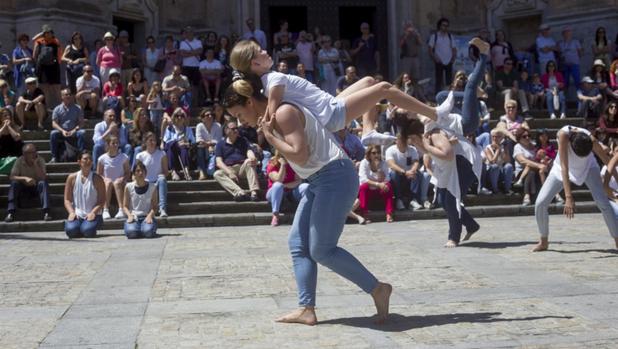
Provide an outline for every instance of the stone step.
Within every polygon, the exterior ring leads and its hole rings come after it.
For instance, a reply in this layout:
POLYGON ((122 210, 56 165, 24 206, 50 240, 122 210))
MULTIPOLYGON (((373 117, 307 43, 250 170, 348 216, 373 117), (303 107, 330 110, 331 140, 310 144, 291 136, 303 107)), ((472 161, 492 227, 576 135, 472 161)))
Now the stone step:
MULTIPOLYGON (((233 196, 225 191, 223 190, 207 190, 203 191, 168 191, 168 204, 171 205, 181 202, 212 202, 233 201, 233 196)), ((54 205, 63 206, 64 185, 60 186, 50 186, 50 194, 51 204, 54 205)), ((38 197, 35 198, 27 199, 22 202, 22 207, 26 208, 39 207, 38 197)), ((8 189, 0 189, 0 207, 4 207, 8 202, 8 189)), ((115 194, 111 201, 115 204, 115 194)))
MULTIPOLYGON (((577 117, 568 117, 564 119, 535 118, 529 121, 530 127, 534 130, 546 128, 547 129, 559 129, 567 125, 581 126, 583 122, 583 118, 577 117)), ((499 122, 498 118, 490 120, 490 126, 493 128, 499 122)))
MULTIPOLYGON (((221 190, 221 188, 215 180, 206 180, 202 181, 195 180, 191 181, 168 181, 168 192, 187 191, 221 190)), ((53 174, 48 176, 55 180, 50 181, 50 187, 53 193, 62 193, 64 189, 63 188, 68 174, 53 174), (58 187, 61 189, 54 189, 54 187, 58 187)), ((7 195, 9 186, 8 176, 4 175, 0 175, 0 195, 7 195)), ((241 180, 241 186, 247 183, 241 180)))
MULTIPOLYGON (((269 224, 272 216, 269 212, 257 213, 245 212, 243 213, 213 214, 202 214, 178 216, 157 219, 158 228, 167 228, 204 227, 217 226, 236 226, 265 225, 269 224)), ((503 206, 485 206, 469 207, 468 210, 473 217, 530 216, 534 215, 534 206, 524 207, 520 205, 505 205, 503 206)), ((0 233, 19 232, 54 231, 63 231, 63 220, 55 220, 50 222, 38 221, 27 221, 8 223, 0 222, 0 233)), ((443 209, 433 209, 435 210, 406 211, 396 211, 394 215, 395 220, 402 221, 432 219, 441 219, 446 217, 443 209)), ((595 202, 577 202, 577 213, 594 213, 599 212, 595 202)), ((111 220, 104 222, 102 230, 117 230, 122 229, 123 221, 119 220, 111 220)), ((385 217, 382 212, 370 212, 368 218, 374 221, 384 221, 385 217)), ((550 214, 563 214, 563 207, 558 205, 551 205, 549 210, 550 214)), ((287 214, 280 220, 284 224, 290 224, 293 218, 293 214, 287 214)), ((530 217, 528 219, 535 219, 530 217)))

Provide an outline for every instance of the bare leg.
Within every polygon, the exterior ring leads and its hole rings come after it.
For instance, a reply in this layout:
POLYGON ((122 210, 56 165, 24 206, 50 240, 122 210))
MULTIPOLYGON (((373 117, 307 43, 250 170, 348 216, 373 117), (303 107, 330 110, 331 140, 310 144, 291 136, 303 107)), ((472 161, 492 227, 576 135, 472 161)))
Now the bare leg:
POLYGON ((25 115, 24 117, 25 109, 25 104, 21 103, 18 102, 16 106, 16 112, 17 118, 19 122, 21 127, 24 128, 25 124, 25 115))
POLYGON ((46 116, 46 112, 44 104, 40 103, 36 103, 38 104, 35 104, 35 111, 37 116, 38 126, 39 128, 43 129, 43 122, 46 116))
POLYGON ((349 86, 343 91, 339 94, 338 93, 337 98, 344 98, 352 94, 368 87, 375 85, 376 83, 375 79, 373 77, 367 76, 368 77, 364 77, 353 84, 349 86))
POLYGON ((121 209, 123 201, 124 193, 124 182, 114 182, 113 185, 116 196, 116 198, 117 204, 119 209, 121 209))
POLYGON ((220 90, 221 80, 222 79, 218 78, 217 79, 215 82, 215 99, 218 100, 220 94, 220 90))
POLYGON ((104 208, 107 209, 109 209, 109 205, 111 200, 113 187, 113 182, 110 180, 106 178, 107 179, 104 179, 105 188, 106 196, 104 208))
POLYGON ((294 311, 275 320, 276 322, 287 323, 296 323, 303 324, 311 326, 315 325, 317 323, 317 319, 314 307, 305 307, 294 311))
MULTIPOLYGON (((531 251, 532 252, 537 252, 546 251, 548 248, 548 238, 541 238, 539 242, 531 251)), ((618 248, 618 239, 616 239, 617 246, 618 248)))

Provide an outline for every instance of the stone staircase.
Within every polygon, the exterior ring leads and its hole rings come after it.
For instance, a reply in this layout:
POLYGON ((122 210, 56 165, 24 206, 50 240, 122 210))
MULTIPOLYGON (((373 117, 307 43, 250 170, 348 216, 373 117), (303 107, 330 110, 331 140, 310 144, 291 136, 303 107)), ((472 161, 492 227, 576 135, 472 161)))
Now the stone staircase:
MULTIPOLYGON (((226 192, 213 180, 199 181, 168 181, 168 213, 170 217, 158 219, 159 227, 189 227, 234 225, 239 226, 270 223, 270 206, 267 201, 255 202, 234 202, 231 195, 226 192)), ((43 222, 37 199, 23 203, 24 207, 17 210, 16 221, 12 223, 0 222, 0 232, 51 231, 62 230, 66 212, 63 206, 64 183, 68 174, 78 170, 77 163, 55 163, 47 165, 51 199, 51 214, 54 220, 49 222, 43 222)), ((484 196, 468 195, 464 202, 472 214, 477 217, 525 215, 533 215, 534 207, 521 207, 522 193, 517 193, 511 196, 500 195, 484 196)), ((533 129, 546 128, 553 134, 561 127, 568 124, 579 126, 583 121, 579 118, 549 120, 545 112, 535 112, 535 119, 529 122, 533 129)), ((23 135, 24 140, 35 144, 41 156, 48 162, 51 158, 49 143, 49 131, 25 131, 23 135)), ((442 209, 435 210, 403 211, 395 211, 395 220, 435 219, 445 217, 442 209)), ((585 189, 576 189, 575 194, 578 212, 597 212, 596 206, 592 201, 590 193, 585 189)), ((7 176, 0 176, 0 219, 5 219, 9 182, 7 176)), ((293 214, 293 207, 284 204, 282 211, 286 214, 281 222, 290 224, 293 214)), ((123 221, 109 220, 104 223, 103 229, 121 229, 123 221)), ((96 120, 86 120, 86 137, 91 139, 96 120)), ((384 220, 384 215, 378 212, 370 213, 370 218, 375 221, 384 220)), ((117 209, 114 198, 110 211, 113 216, 117 209)), ((562 212, 560 207, 552 207, 551 212, 556 213, 562 212)), ((493 115, 492 120, 497 119, 497 115, 493 115)))

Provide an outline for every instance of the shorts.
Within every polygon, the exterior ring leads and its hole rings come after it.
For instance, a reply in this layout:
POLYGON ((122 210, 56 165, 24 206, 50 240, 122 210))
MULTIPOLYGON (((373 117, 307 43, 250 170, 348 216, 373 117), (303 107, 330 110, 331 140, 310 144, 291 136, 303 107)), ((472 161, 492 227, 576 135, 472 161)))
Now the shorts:
POLYGON ((343 99, 335 98, 331 104, 332 112, 329 119, 325 120, 326 122, 324 125, 325 128, 331 132, 335 132, 345 128, 346 126, 346 108, 345 103, 343 99))

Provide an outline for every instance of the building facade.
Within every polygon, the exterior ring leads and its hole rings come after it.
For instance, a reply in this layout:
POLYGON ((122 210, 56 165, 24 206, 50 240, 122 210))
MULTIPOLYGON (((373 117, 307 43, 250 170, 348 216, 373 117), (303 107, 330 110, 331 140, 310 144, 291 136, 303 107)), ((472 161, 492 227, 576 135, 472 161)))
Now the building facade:
MULTIPOLYGON (((321 32, 349 42, 359 34, 359 23, 368 22, 378 39, 383 71, 388 78, 393 78, 398 72, 399 56, 398 41, 404 21, 412 20, 426 40, 440 17, 450 18, 450 30, 456 35, 473 35, 486 26, 492 33, 497 29, 504 29, 516 49, 526 48, 533 43, 542 22, 554 27, 552 34, 558 40, 562 26, 571 25, 575 38, 589 43, 593 41, 596 28, 601 25, 606 27, 609 40, 614 41, 618 30, 618 0, 479 0, 475 1, 453 0, 424 1, 416 0, 160 0, 1 0, 0 5, 0 39, 3 53, 13 48, 16 36, 23 32, 33 36, 46 23, 53 27, 57 36, 65 41, 73 31, 81 31, 89 45, 107 31, 127 30, 138 47, 143 47, 147 36, 152 35, 160 39, 169 34, 178 36, 180 28, 190 24, 199 34, 212 30, 225 35, 243 35, 245 19, 252 17, 272 41, 272 33, 278 30, 278 21, 284 18, 289 20, 291 31, 319 27, 321 32)), ((433 67, 424 48, 422 54, 422 71, 430 78, 433 67)), ((589 44, 585 48, 584 62, 591 63, 591 50, 589 44)))

